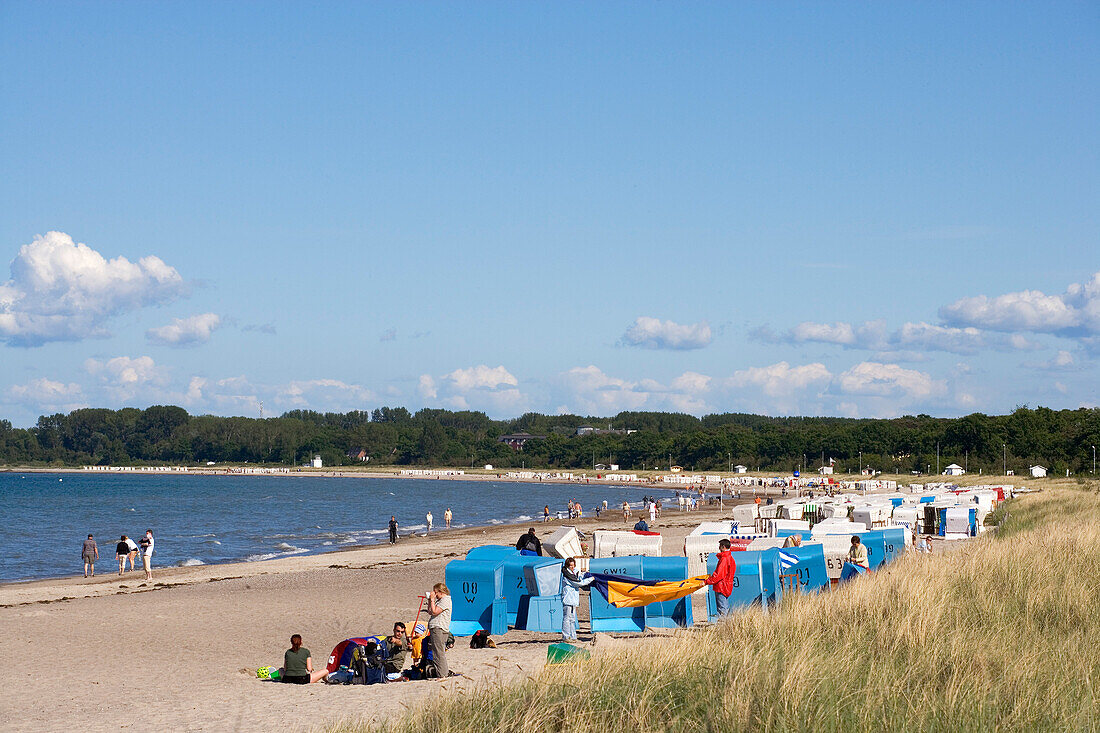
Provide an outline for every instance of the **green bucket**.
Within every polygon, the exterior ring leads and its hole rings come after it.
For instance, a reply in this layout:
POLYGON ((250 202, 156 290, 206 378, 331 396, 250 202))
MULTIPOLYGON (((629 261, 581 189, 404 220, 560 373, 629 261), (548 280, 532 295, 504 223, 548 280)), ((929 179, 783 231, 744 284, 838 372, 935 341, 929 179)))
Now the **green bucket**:
POLYGON ((590 657, 590 652, 583 648, 567 643, 553 643, 548 646, 547 653, 547 664, 550 665, 576 661, 590 657))

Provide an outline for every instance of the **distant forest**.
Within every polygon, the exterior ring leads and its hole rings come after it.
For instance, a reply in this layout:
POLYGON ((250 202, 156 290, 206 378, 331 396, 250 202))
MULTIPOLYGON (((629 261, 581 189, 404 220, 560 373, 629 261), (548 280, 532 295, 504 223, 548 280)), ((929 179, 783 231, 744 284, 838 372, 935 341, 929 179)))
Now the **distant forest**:
POLYGON ((86 409, 40 417, 34 428, 18 429, 0 419, 0 465, 48 466, 234 463, 300 465, 320 454, 326 466, 483 466, 592 470, 596 464, 619 464, 622 470, 666 469, 670 463, 697 471, 720 471, 741 463, 751 470, 788 471, 801 467, 811 470, 834 458, 837 472, 857 473, 859 465, 889 472, 936 472, 938 444, 940 471, 953 461, 974 472, 1001 474, 1003 464, 1019 473, 1035 463, 1048 467, 1053 474, 1086 473, 1093 468, 1093 446, 1100 444, 1100 409, 1060 410, 1020 407, 1008 415, 992 416, 977 413, 958 418, 935 418, 923 414, 882 420, 820 417, 772 417, 744 414, 689 415, 653 412, 624 412, 610 418, 529 413, 512 420, 492 420, 482 412, 423 409, 414 414, 402 407, 344 413, 288 412, 276 418, 193 416, 177 406, 153 406, 146 409, 86 409), (527 433, 546 437, 528 441, 518 451, 499 441, 501 435, 527 433), (578 436, 580 427, 594 429, 578 436))

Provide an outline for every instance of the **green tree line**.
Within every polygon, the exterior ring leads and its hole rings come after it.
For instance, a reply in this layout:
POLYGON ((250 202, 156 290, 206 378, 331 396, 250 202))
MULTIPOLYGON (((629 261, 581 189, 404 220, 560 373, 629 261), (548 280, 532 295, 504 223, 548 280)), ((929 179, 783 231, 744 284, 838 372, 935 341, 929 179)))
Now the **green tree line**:
POLYGON ((402 407, 383 407, 369 412, 327 413, 299 410, 268 419, 190 415, 178 406, 153 406, 146 409, 86 409, 40 417, 35 426, 22 430, 0 419, 0 465, 54 466, 155 464, 256 463, 294 466, 320 454, 327 466, 362 465, 361 453, 369 466, 426 465, 590 469, 597 464, 619 464, 623 470, 667 469, 670 463, 698 471, 719 471, 738 464, 765 471, 814 470, 824 460, 835 459, 838 471, 855 472, 859 464, 887 472, 933 472, 955 462, 974 472, 1000 474, 1004 466, 1019 472, 1036 463, 1056 473, 1086 473, 1093 468, 1093 446, 1100 444, 1100 409, 1055 410, 1022 406, 1007 415, 973 414, 958 418, 937 418, 926 415, 881 419, 814 417, 773 417, 745 414, 714 414, 699 418, 685 414, 626 411, 612 417, 528 414, 509 420, 492 420, 481 412, 426 409, 413 413, 402 407), (497 439, 517 431, 544 436, 515 451, 497 439), (598 431, 577 436, 582 425, 598 431))

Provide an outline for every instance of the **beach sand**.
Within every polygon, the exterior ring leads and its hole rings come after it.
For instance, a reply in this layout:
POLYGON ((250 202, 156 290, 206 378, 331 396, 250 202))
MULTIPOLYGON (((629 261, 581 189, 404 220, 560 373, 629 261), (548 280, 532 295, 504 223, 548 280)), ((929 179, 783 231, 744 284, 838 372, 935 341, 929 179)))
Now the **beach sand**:
MULTIPOLYGON (((13 663, 1 700, 0 731, 76 730, 223 731, 317 730, 343 719, 377 720, 416 705, 441 687, 452 692, 502 684, 537 673, 544 665, 547 645, 560 636, 513 631, 497 639, 497 649, 471 650, 463 637, 449 653, 451 668, 464 676, 447 680, 365 686, 281 685, 256 679, 255 669, 264 665, 280 666, 292 632, 301 634, 317 669, 325 665, 331 648, 346 637, 389 633, 395 620, 412 621, 421 594, 443 579, 446 562, 481 544, 513 544, 526 526, 507 525, 447 531, 403 539, 395 546, 381 545, 324 554, 252 562, 154 570, 154 582, 146 584, 140 570, 117 577, 111 559, 98 564, 95 579, 78 577, 0 585, 0 655, 13 663)), ((681 554, 683 538, 697 523, 728 516, 727 510, 667 511, 652 527, 663 533, 665 555, 681 554)), ((588 518, 572 522, 583 530, 626 528, 620 517, 600 520, 588 518)), ((623 645, 602 633, 593 648, 594 654, 623 645)), ((561 523, 534 525, 545 538, 561 523)), ((588 638, 584 612, 580 637, 588 638)), ((696 598, 696 617, 705 612, 696 598)), ((648 635, 616 635, 641 640, 648 635)), ((662 630, 648 637, 678 633, 662 630)))

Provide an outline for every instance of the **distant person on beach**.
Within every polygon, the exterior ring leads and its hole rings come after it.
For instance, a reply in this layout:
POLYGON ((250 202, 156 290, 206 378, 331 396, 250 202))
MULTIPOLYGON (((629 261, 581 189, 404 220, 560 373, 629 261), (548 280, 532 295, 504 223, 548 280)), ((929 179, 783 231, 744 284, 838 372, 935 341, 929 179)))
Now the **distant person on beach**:
POLYGON ((125 535, 123 537, 129 549, 127 556, 131 571, 136 570, 136 562, 139 552, 138 544, 131 538, 125 535))
POLYGON ((734 579, 736 571, 736 565, 731 553, 731 542, 727 539, 721 539, 718 544, 718 563, 716 569, 706 580, 706 584, 714 587, 717 611, 717 616, 721 618, 729 614, 729 598, 732 593, 734 579))
POLYGON ((577 608, 580 604, 579 590, 584 586, 589 585, 593 582, 594 578, 590 577, 583 579, 576 573, 576 559, 568 558, 564 563, 562 569, 562 601, 563 605, 562 638, 566 641, 577 641, 577 608))
POLYGON ((439 677, 444 678, 449 677, 449 668, 446 657, 446 644, 449 634, 452 606, 449 590, 444 583, 436 583, 427 598, 430 619, 428 623, 429 639, 429 649, 439 677))
POLYGON ((145 534, 140 541, 142 559, 147 581, 152 579, 151 563, 155 545, 152 530, 148 528, 145 534))
POLYGON ((518 551, 528 551, 529 553, 541 556, 543 554, 541 542, 537 536, 534 527, 520 537, 515 546, 518 551))
POLYGON ((389 533, 389 542, 391 545, 396 543, 398 536, 398 524, 394 515, 392 515, 388 525, 389 533))
POLYGON ((126 535, 122 535, 116 546, 116 556, 119 566, 118 574, 121 576, 124 572, 126 559, 130 552, 130 549, 128 544, 126 535))
POLYGON ((89 577, 89 569, 91 577, 94 577, 94 563, 99 557, 98 548, 92 534, 89 534, 82 546, 82 557, 84 564, 84 578, 89 577))
POLYGON ((291 684, 308 684, 322 680, 327 674, 327 669, 323 668, 316 671, 313 668, 310 650, 302 646, 302 638, 300 634, 295 634, 290 638, 291 648, 284 653, 284 665, 280 670, 279 682, 291 684))
POLYGON ((445 527, 450 530, 453 516, 452 510, 449 506, 445 511, 444 515, 445 523, 445 527))
POLYGON ((630 517, 630 513, 629 506, 628 502, 623 501, 622 509, 623 519, 624 523, 628 522, 630 517))
POLYGON ((426 515, 427 532, 430 533, 432 529, 433 525, 433 516, 430 509, 426 515))
POLYGON ((851 540, 851 546, 847 554, 848 561, 865 569, 869 569, 869 563, 868 552, 866 546, 862 544, 858 536, 853 536, 851 540))
POLYGON ((657 516, 657 506, 655 501, 651 501, 649 505, 649 510, 650 522, 654 522, 657 516))
POLYGON ((545 523, 550 521, 550 511, 548 505, 545 504, 543 514, 543 522, 545 523))
POLYGON ((643 517, 634 525, 633 529, 638 531, 649 532, 649 527, 645 521, 643 517))

